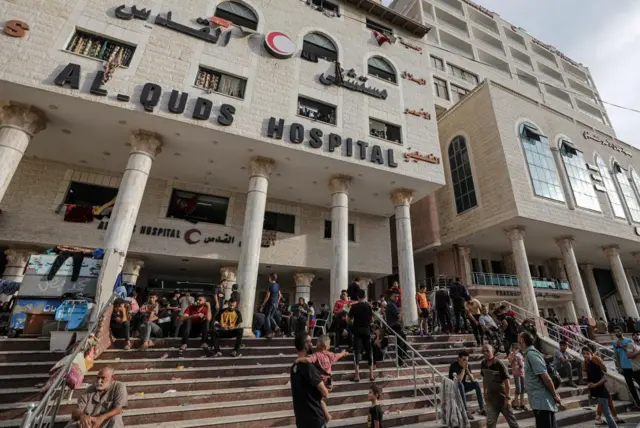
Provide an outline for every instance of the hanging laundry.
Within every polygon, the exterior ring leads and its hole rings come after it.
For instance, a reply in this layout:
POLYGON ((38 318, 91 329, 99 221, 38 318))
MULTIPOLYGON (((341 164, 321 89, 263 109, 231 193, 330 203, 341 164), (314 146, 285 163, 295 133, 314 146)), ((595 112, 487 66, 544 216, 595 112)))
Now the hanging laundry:
POLYGON ((115 204, 116 198, 113 198, 112 200, 108 202, 103 205, 94 207, 92 212, 93 212, 94 217, 101 219, 105 217, 109 218, 112 212, 112 211, 115 204))
POLYGON ((385 43, 387 43, 391 44, 391 40, 388 36, 384 34, 374 30, 373 32, 372 30, 373 35, 376 39, 379 45, 380 46, 381 46, 385 43))
POLYGON ((72 204, 66 205, 66 209, 64 217, 64 221, 69 222, 84 223, 88 223, 92 222, 94 217, 93 212, 93 207, 89 206, 76 205, 72 204))
POLYGON ((71 281, 74 282, 78 279, 84 257, 84 254, 80 252, 62 252, 55 259, 47 276, 47 280, 51 281, 60 268, 69 257, 72 257, 73 261, 73 267, 71 281))

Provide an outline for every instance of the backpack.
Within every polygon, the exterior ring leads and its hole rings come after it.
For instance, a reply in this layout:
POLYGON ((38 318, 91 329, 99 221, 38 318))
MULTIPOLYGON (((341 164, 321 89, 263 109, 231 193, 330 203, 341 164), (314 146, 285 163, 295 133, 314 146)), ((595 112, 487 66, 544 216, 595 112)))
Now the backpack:
MULTIPOLYGON (((549 375, 551 379, 555 389, 558 389, 560 386, 562 381, 561 377, 556 369, 552 364, 546 363, 547 374, 549 375)), ((533 369, 528 357, 526 357, 526 362, 531 368, 532 371, 533 369)), ((535 352, 540 352, 536 350, 535 350, 535 352)))

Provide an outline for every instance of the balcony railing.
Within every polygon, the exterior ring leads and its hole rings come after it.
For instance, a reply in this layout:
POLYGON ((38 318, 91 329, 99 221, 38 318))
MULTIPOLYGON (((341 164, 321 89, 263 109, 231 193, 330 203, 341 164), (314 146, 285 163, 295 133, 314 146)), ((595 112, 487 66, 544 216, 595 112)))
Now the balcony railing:
MULTIPOLYGON (((473 285, 499 286, 510 287, 519 287, 519 282, 517 275, 503 274, 495 274, 474 272, 472 275, 472 281, 473 285)), ((539 289, 564 290, 570 290, 568 281, 559 280, 547 278, 532 278, 533 282, 534 288, 539 289)))

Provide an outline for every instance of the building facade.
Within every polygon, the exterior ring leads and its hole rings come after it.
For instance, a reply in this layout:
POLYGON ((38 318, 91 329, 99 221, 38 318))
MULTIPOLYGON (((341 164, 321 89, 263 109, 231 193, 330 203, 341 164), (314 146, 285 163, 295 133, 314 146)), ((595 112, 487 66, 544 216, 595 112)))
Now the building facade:
POLYGON ((103 302, 121 271, 127 281, 159 288, 207 288, 224 277, 240 285, 243 296, 241 308, 248 321, 270 272, 278 272, 285 296, 303 296, 327 304, 357 275, 366 283, 391 273, 390 226, 397 230, 401 280, 409 290, 415 284, 409 206, 444 184, 433 95, 420 73, 429 67, 429 57, 384 36, 388 30, 408 44, 417 44, 430 28, 372 1, 304 2, 293 0, 191 1, 164 7, 161 1, 144 0, 122 8, 120 1, 73 1, 2 2, 0 9, 8 21, 3 24, 0 81, 3 106, 0 115, 0 242, 7 256, 4 277, 17 279, 28 256, 60 243, 106 249, 96 295, 103 302))

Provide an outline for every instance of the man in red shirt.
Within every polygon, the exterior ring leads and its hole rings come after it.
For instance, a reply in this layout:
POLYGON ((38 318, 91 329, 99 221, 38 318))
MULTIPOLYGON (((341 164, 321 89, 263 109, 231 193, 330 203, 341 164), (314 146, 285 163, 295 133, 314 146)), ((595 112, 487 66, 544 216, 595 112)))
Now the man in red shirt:
POLYGON ((349 341, 349 336, 347 328, 347 319, 348 307, 352 302, 348 298, 347 290, 342 290, 340 299, 335 302, 333 309, 334 320, 331 324, 334 326, 335 340, 334 342, 335 352, 340 352, 339 345, 340 347, 340 342, 343 337, 349 341))
MULTIPOLYGON (((182 319, 184 327, 184 333, 182 341, 182 345, 179 351, 181 353, 187 349, 188 340, 191 334, 192 330, 196 330, 201 337, 202 348, 207 349, 208 347, 206 340, 213 314, 210 303, 205 298, 203 295, 198 295, 194 304, 190 305, 182 316, 182 319)), ((219 306, 218 299, 214 297, 216 313, 219 306)))

